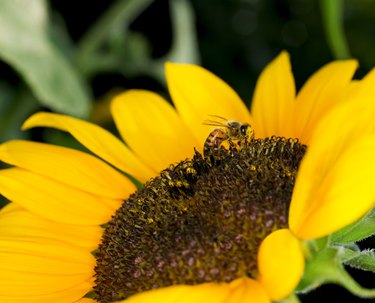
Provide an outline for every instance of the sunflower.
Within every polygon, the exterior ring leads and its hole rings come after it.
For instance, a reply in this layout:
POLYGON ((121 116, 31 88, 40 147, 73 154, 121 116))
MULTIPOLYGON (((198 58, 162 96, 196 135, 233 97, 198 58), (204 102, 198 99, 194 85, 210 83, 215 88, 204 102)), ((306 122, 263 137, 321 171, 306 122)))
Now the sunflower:
POLYGON ((357 64, 354 60, 332 62, 320 69, 306 83, 297 95, 288 55, 283 51, 262 73, 257 83, 250 113, 237 94, 219 78, 199 66, 167 63, 166 70, 168 86, 175 108, 154 92, 139 90, 130 90, 114 98, 111 107, 113 118, 125 144, 104 129, 83 120, 52 113, 37 113, 24 122, 24 129, 40 126, 56 128, 68 132, 95 155, 63 147, 27 141, 10 141, 0 145, 0 160, 13 166, 0 171, 0 193, 11 201, 0 213, 0 302, 107 302, 127 298, 126 302, 204 302, 268 302, 288 298, 301 280, 308 257, 308 244, 312 240, 327 236, 362 217, 372 208, 375 195, 372 179, 375 164, 373 150, 375 146, 375 107, 372 103, 375 72, 370 73, 360 81, 351 81, 357 64), (210 160, 202 157, 203 144, 211 131, 203 123, 211 114, 250 124, 256 137, 244 147, 220 150, 223 158, 216 160, 214 153, 210 160), (257 192, 250 194, 260 200, 250 210, 242 203, 255 187, 257 192), (146 184, 138 192, 128 175, 146 184), (229 215, 234 213, 246 219, 239 224, 229 215), (243 188, 250 182, 257 182, 255 186, 243 188))

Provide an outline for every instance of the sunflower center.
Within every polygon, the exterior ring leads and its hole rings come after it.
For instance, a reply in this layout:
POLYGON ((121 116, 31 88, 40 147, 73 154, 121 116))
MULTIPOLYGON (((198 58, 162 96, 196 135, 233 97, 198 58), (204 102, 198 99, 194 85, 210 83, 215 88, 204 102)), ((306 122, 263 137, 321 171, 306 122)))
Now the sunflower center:
POLYGON ((125 201, 107 226, 96 256, 97 260, 95 294, 100 302, 110 302, 125 298, 136 293, 156 288, 179 284, 196 284, 208 282, 227 282, 243 276, 255 277, 257 273, 257 251, 262 240, 273 231, 287 226, 287 216, 297 169, 307 147, 295 140, 276 137, 254 140, 245 147, 228 150, 221 147, 220 152, 204 157, 197 152, 192 160, 186 160, 168 168, 125 201))

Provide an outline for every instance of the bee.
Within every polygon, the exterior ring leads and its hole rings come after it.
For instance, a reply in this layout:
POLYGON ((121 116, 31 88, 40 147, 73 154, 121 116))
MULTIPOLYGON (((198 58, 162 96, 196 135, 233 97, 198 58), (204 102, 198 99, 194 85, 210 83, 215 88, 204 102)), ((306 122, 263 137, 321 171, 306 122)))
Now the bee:
POLYGON ((215 115, 210 115, 223 121, 207 120, 203 123, 204 125, 219 126, 218 128, 214 128, 210 133, 205 141, 203 151, 206 159, 210 154, 217 154, 221 145, 227 140, 232 148, 234 148, 233 140, 237 140, 240 147, 245 145, 254 139, 254 131, 250 124, 246 123, 242 123, 237 121, 231 120, 215 115))

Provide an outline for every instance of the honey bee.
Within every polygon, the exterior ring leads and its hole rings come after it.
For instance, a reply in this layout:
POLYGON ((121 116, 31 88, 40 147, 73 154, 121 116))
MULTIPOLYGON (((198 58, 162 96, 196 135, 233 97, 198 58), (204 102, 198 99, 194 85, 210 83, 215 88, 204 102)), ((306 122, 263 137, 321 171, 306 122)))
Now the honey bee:
POLYGON ((218 152, 220 147, 224 141, 228 141, 231 147, 235 147, 234 146, 233 140, 237 140, 239 146, 245 145, 250 141, 254 139, 254 131, 250 124, 246 123, 242 123, 237 121, 232 120, 228 120, 222 117, 215 115, 210 115, 223 121, 207 120, 203 123, 204 125, 219 126, 218 128, 214 128, 210 133, 205 141, 203 151, 206 159, 213 151, 214 154, 218 152))

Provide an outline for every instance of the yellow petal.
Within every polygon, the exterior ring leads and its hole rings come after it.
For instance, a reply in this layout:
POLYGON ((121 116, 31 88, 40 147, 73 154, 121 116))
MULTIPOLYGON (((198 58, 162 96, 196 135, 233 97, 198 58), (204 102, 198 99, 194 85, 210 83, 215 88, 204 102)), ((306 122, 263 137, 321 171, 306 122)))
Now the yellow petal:
POLYGON ((130 193, 135 192, 135 186, 130 180, 105 163, 95 157, 83 152, 63 147, 48 144, 25 141, 8 141, 0 146, 0 160, 7 163, 26 169, 56 180, 62 183, 93 194, 100 196, 118 199, 124 199, 128 197, 130 193))
POLYGON ((299 238, 308 239, 321 237, 331 233, 355 221, 372 208, 375 200, 374 178, 375 164, 375 105, 373 100, 363 99, 356 102, 346 104, 336 108, 324 118, 315 131, 311 140, 311 144, 300 166, 293 192, 289 216, 290 227, 299 238))
POLYGON ((259 249, 258 256, 259 281, 264 286, 272 300, 280 300, 288 296, 298 284, 302 276, 304 268, 304 259, 302 249, 299 240, 293 236, 289 230, 285 229, 281 229, 274 232, 267 236, 263 241, 259 249))
POLYGON ((253 119, 253 125, 256 137, 269 137, 273 135, 282 136, 287 138, 291 137, 291 116, 293 112, 294 101, 296 92, 293 74, 292 74, 289 56, 286 52, 283 52, 264 69, 257 82, 252 103, 251 112, 253 119))
POLYGON ((94 303, 98 302, 90 298, 83 298, 79 300, 74 303, 94 303))
POLYGON ((294 117, 294 138, 299 138, 301 142, 308 144, 313 131, 319 120, 332 108, 343 100, 343 95, 347 88, 358 64, 356 60, 348 60, 346 61, 338 61, 327 64, 310 77, 298 94, 296 99, 294 117))
POLYGON ((193 302, 200 303, 204 303, 208 302, 213 303, 230 303, 245 302, 268 303, 270 302, 264 289, 258 282, 247 278, 241 278, 229 283, 224 283, 220 284, 212 283, 201 284, 192 286, 182 285, 178 285, 145 292, 135 295, 121 302, 132 303, 160 302, 167 303, 172 303, 176 302, 183 303, 189 303, 193 302))
POLYGON ((66 224, 61 224, 53 221, 47 220, 33 214, 14 203, 11 203, 0 210, 0 236, 5 237, 10 237, 15 238, 19 237, 28 238, 26 237, 35 238, 39 237, 42 238, 59 240, 76 246, 82 247, 89 251, 92 251, 96 249, 100 241, 103 231, 102 227, 96 226, 85 226, 66 224))
POLYGON ((33 273, 57 275, 86 275, 85 279, 92 277, 95 264, 95 259, 91 253, 81 248, 56 240, 40 238, 14 238, 0 237, 0 249, 1 259, 0 257, 1 270, 16 271, 22 271, 26 273, 33 273), (32 262, 29 260, 35 260, 32 262))
POLYGON ((258 281, 247 278, 242 278, 234 281, 230 283, 230 287, 232 288, 230 293, 226 299, 223 303, 229 303, 248 302, 265 303, 269 303, 270 299, 265 289, 258 281))
POLYGON ((236 120, 242 122, 251 122, 249 113, 246 107, 234 90, 218 77, 201 67, 189 64, 180 64, 166 63, 166 75, 169 91, 178 112, 188 127, 192 130, 201 146, 210 132, 211 128, 201 124, 208 119, 213 119, 208 115, 218 115, 230 120, 236 120))
POLYGON ((81 298, 86 294, 92 289, 94 285, 92 281, 86 281, 76 286, 57 292, 50 293, 39 295, 24 295, 15 293, 8 295, 0 295, 0 302, 5 303, 52 303, 50 302, 57 303, 66 303, 75 302, 81 298))
POLYGON ((352 100, 352 102, 356 102, 356 100, 369 100, 369 102, 374 102, 371 100, 374 100, 375 96, 375 68, 373 68, 362 80, 352 81, 350 87, 347 99, 352 100))
POLYGON ((74 302, 76 303, 96 303, 98 302, 90 298, 83 298, 77 301, 74 302))
POLYGON ((195 148, 198 144, 191 132, 184 124, 171 105, 166 102, 162 97, 152 92, 141 90, 130 90, 114 98, 112 104, 111 109, 113 117, 122 137, 133 151, 137 154, 139 158, 157 173, 169 166, 171 163, 178 162, 188 157, 192 157, 195 148))
POLYGON ((45 218, 59 222, 80 225, 98 225, 106 223, 114 213, 117 208, 121 205, 122 201, 110 199, 89 194, 40 175, 18 168, 0 170, 0 193, 10 200, 16 202, 31 212, 41 216, 45 218), (114 207, 116 202, 117 207, 114 207))
POLYGON ((68 132, 86 147, 94 153, 109 163, 123 171, 131 175, 142 182, 145 182, 155 175, 155 173, 143 163, 118 139, 110 133, 100 127, 89 122, 66 116, 52 113, 37 113, 24 122, 23 129, 27 129, 40 126, 56 128, 68 132))
MULTIPOLYGON (((43 273, 32 271, 28 268, 19 267, 21 268, 8 270, 4 269, 0 269, 0 294, 8 295, 12 294, 27 295, 37 295, 56 292, 66 289, 84 282, 91 277, 86 274, 77 274, 74 272, 66 274, 64 273, 43 273), (18 290, 22 289, 22 291, 18 290)), ((4 262, 20 262, 21 266, 28 262, 34 262, 40 266, 42 259, 33 257, 24 258, 20 261, 20 258, 17 254, 10 258, 6 255, 0 253, 0 257, 4 257, 4 262)), ((46 261, 44 266, 53 266, 55 262, 46 261)), ((72 266, 68 266, 68 269, 72 270, 72 266)))
POLYGON ((57 241, 39 238, 18 238, 16 239, 0 237, 0 296, 9 297, 13 296, 18 297, 54 295, 54 293, 68 291, 78 286, 82 293, 83 284, 86 292, 91 288, 87 282, 93 279, 95 260, 91 253, 73 246, 57 241))
POLYGON ((177 302, 182 303, 189 303, 194 302, 199 303, 203 302, 218 303, 224 303, 226 298, 228 295, 228 287, 215 284, 199 284, 201 285, 192 286, 180 285, 157 289, 145 292, 132 296, 128 299, 120 302, 127 303, 145 303, 154 302, 173 303, 177 302))

